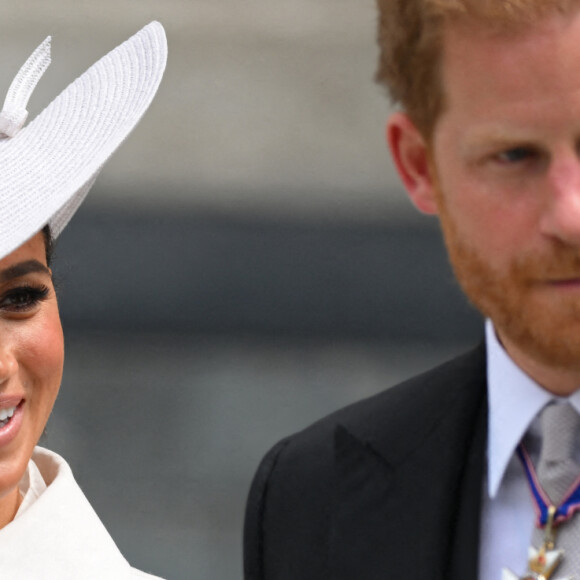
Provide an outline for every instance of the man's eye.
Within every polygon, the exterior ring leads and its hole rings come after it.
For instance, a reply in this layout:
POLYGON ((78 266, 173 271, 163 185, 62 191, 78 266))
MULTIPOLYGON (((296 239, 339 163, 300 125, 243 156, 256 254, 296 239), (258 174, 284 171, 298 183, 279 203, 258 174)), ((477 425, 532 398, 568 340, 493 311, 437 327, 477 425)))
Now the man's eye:
POLYGON ((507 164, 512 163, 516 163, 530 159, 534 156, 534 151, 529 148, 523 147, 519 147, 511 149, 501 152, 495 157, 499 161, 507 164))
POLYGON ((49 291, 48 287, 44 286, 35 287, 29 286, 24 286, 8 290, 0 300, 0 310, 11 312, 25 312, 35 307, 38 303, 47 298, 49 291))

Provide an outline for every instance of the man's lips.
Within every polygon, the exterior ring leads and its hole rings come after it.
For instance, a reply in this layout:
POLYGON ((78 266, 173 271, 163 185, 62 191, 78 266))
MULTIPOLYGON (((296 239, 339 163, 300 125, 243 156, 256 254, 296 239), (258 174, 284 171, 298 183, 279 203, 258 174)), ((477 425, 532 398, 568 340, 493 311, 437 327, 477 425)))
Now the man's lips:
POLYGON ((580 275, 562 275, 536 276, 527 278, 526 280, 522 279, 520 282, 522 288, 527 288, 528 290, 547 291, 576 292, 580 290, 580 275))
POLYGON ((561 289, 569 289, 573 290, 576 289, 580 289, 580 277, 572 277, 568 278, 553 279, 549 280, 546 282, 549 286, 561 289))

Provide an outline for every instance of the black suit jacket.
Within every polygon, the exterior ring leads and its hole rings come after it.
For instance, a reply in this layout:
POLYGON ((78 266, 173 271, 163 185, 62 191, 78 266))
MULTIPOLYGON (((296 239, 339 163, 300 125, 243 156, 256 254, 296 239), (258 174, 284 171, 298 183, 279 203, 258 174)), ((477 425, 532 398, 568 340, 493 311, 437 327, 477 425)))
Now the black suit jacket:
POLYGON ((487 410, 485 348, 481 345, 476 350, 378 395, 338 411, 301 432, 281 441, 264 458, 253 481, 247 504, 244 538, 244 569, 246 580, 471 580, 477 579, 481 499, 486 451, 487 410))

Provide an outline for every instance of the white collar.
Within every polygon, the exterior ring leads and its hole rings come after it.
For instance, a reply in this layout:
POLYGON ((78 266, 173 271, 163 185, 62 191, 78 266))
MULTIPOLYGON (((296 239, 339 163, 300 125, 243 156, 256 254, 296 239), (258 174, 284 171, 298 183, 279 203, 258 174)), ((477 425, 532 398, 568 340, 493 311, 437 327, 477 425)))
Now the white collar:
POLYGON ((19 490, 22 498, 22 502, 14 518, 15 519, 22 515, 44 492, 47 488, 46 483, 32 457, 29 461, 27 468, 19 484, 19 490))
POLYGON ((2 548, 2 574, 12 578, 41 578, 49 580, 101 580, 105 578, 124 579, 133 578, 133 573, 75 481, 68 465, 59 455, 38 447, 34 451, 33 459, 47 485, 42 494, 17 518, 0 530, 0 544, 2 548))
MULTIPOLYGON (((500 344, 491 321, 487 319, 486 326, 488 405, 488 493, 490 498, 494 498, 497 493, 509 462, 522 438, 541 409, 550 401, 563 399, 554 396, 538 384, 516 365, 500 344)), ((580 389, 567 399, 580 414, 580 389)))

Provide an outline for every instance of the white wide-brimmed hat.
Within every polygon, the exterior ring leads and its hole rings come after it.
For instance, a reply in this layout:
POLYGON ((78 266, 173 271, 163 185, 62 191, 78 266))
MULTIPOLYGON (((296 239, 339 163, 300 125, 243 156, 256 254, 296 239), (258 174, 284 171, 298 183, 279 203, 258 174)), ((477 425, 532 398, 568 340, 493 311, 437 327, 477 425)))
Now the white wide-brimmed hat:
POLYGON ((25 126, 27 102, 37 82, 50 62, 50 36, 41 44, 20 70, 9 89, 0 120, 0 260, 49 224, 54 238, 59 235, 85 197, 104 164, 136 125, 149 106, 159 86, 166 64, 167 44, 164 29, 160 23, 152 22, 100 60, 72 83, 31 122, 25 126))

